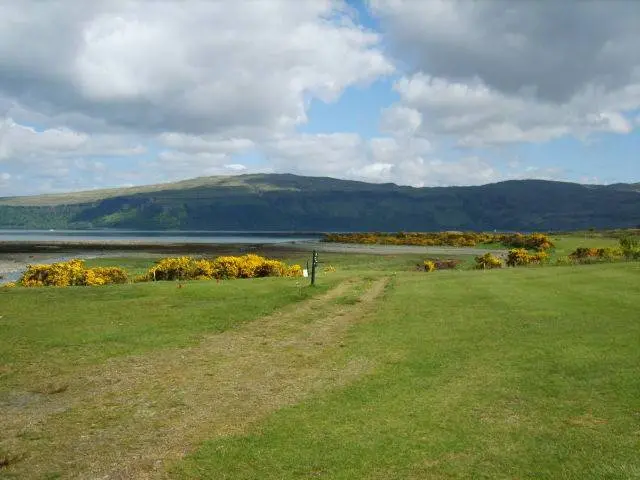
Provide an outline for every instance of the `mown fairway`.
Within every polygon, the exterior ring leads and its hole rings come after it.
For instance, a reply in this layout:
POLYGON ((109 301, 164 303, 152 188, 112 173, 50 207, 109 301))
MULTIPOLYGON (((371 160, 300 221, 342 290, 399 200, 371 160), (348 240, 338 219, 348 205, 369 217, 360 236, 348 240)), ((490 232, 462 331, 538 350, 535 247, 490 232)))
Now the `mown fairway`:
POLYGON ((523 268, 493 271, 410 272, 417 259, 411 256, 365 258, 334 255, 329 261, 338 271, 323 275, 315 292, 297 287, 295 278, 188 283, 181 289, 174 283, 91 288, 0 291, 1 365, 0 407, 3 420, 0 451, 9 465, 0 470, 0 478, 175 478, 179 479, 394 478, 640 478, 640 265, 636 263, 566 267, 523 268))

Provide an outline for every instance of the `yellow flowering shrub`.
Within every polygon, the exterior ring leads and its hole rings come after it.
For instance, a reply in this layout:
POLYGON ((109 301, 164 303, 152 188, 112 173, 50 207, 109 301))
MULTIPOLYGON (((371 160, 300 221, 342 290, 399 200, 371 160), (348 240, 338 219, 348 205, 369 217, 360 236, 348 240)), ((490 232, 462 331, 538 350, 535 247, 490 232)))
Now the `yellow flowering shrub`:
POLYGON ((609 247, 605 248, 595 248, 579 247, 568 256, 576 263, 609 262, 622 259, 624 255, 623 249, 619 248, 613 248, 609 247))
POLYGON ((531 249, 541 251, 549 249, 555 246, 547 235, 539 233, 535 233, 527 235, 517 233, 513 234, 496 235, 496 242, 501 244, 507 247, 511 247, 515 249, 531 249))
POLYGON ((493 269, 502 267, 502 260, 498 257, 495 256, 488 252, 481 256, 475 257, 476 269, 493 269))
POLYGON ((542 264, 547 262, 549 260, 549 256, 548 252, 540 251, 534 254, 530 254, 530 263, 538 264, 542 264))
POLYGON ((162 259, 153 267, 149 270, 145 276, 147 280, 159 281, 162 280, 184 280, 192 278, 194 266, 192 257, 182 256, 184 257, 166 258, 162 259))
POLYGON ((540 251, 536 253, 529 253, 526 249, 522 248, 518 248, 509 250, 506 264, 509 266, 522 266, 534 264, 540 264, 545 263, 548 259, 548 255, 545 251, 540 251))
POLYGON ((122 268, 116 267, 99 267, 97 268, 89 269, 85 270, 84 274, 83 285, 90 286, 98 286, 110 284, 125 284, 128 280, 128 275, 122 268))
POLYGON ((303 275, 303 270, 301 266, 296 264, 290 266, 285 270, 286 272, 285 276, 290 277, 302 277, 303 275))
POLYGON ((528 265, 530 262, 529 255, 527 250, 523 248, 517 248, 509 250, 507 260, 506 262, 508 266, 519 266, 528 265))
POLYGON ((262 261, 255 271, 255 276, 259 277, 278 276, 286 276, 287 270, 287 266, 282 262, 276 260, 266 259, 262 259, 262 261))
POLYGON ((372 232, 354 233, 337 233, 325 234, 322 241, 327 242, 396 245, 441 246, 468 247, 473 247, 479 244, 497 243, 510 248, 521 248, 534 249, 539 251, 549 249, 554 246, 549 237, 545 234, 538 233, 528 234, 515 233, 509 234, 478 232, 466 232, 448 231, 446 232, 409 232, 387 233, 372 232))
POLYGON ((17 284, 27 287, 58 286, 58 287, 79 286, 95 286, 111 284, 119 284, 126 283, 128 279, 126 272, 123 269, 115 267, 87 269, 83 261, 75 259, 65 262, 60 262, 47 265, 43 264, 39 265, 30 265, 17 284))
POLYGON ((423 263, 423 267, 426 272, 431 272, 436 270, 436 266, 434 262, 433 261, 425 260, 423 263))
POLYGON ((57 286, 62 287, 78 285, 83 285, 85 268, 83 260, 74 259, 67 262, 62 262, 50 264, 29 265, 19 282, 24 287, 57 286))
POLYGON ((193 268, 192 277, 197 280, 208 280, 214 278, 215 271, 214 266, 211 261, 204 259, 195 260, 193 264, 193 268))
POLYGON ((214 272, 213 277, 219 279, 234 278, 238 278, 240 275, 240 258, 232 256, 221 256, 212 261, 212 263, 214 272))
POLYGON ((241 278, 250 278, 257 277, 260 269, 263 265, 266 259, 254 254, 247 254, 239 258, 238 264, 239 272, 238 276, 241 278))
POLYGON ((253 254, 248 254, 243 256, 222 256, 211 260, 207 259, 195 259, 191 257, 166 258, 161 260, 147 272, 135 280, 140 281, 183 280, 201 280, 220 279, 249 278, 273 276, 302 276, 302 268, 298 265, 289 266, 277 260, 269 259, 253 254))
POLYGON ((8 289, 17 287, 17 283, 15 282, 9 282, 4 284, 0 287, 8 289))

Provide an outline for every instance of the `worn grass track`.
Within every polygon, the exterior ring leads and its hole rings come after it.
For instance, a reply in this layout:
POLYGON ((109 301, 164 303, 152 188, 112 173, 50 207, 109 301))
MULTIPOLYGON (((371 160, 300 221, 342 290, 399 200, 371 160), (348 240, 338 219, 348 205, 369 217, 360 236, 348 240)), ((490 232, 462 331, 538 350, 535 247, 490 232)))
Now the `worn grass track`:
POLYGON ((339 389, 315 395, 291 407, 280 409, 247 433, 213 439, 172 467, 175 480, 381 479, 565 479, 569 480, 640 479, 640 263, 569 267, 525 268, 483 271, 398 274, 373 317, 349 330, 347 342, 351 356, 375 359, 375 371, 339 389))
POLYGON ((298 402, 313 393, 345 384, 369 371, 373 367, 370 360, 343 357, 340 347, 348 327, 368 314, 384 291, 387 278, 372 281, 348 280, 325 294, 305 301, 235 330, 209 336, 196 346, 158 351, 141 355, 113 359, 69 375, 51 378, 47 388, 39 392, 14 391, 1 406, 3 448, 11 457, 11 464, 3 470, 5 475, 15 475, 19 478, 84 478, 126 479, 162 477, 166 465, 188 452, 203 439, 238 433, 275 410, 298 402))

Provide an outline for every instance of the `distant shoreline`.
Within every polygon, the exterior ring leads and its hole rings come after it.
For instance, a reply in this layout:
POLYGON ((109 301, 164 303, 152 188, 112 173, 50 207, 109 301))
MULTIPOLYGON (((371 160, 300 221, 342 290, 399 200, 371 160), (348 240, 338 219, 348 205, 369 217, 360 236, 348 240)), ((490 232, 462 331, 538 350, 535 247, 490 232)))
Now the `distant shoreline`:
POLYGON ((289 242, 269 243, 200 243, 180 242, 172 243, 164 241, 149 242, 130 240, 113 240, 97 239, 93 241, 44 241, 40 240, 28 241, 0 241, 0 280, 0 284, 14 280, 29 264, 62 261, 72 258, 107 258, 131 256, 144 256, 155 257, 177 255, 207 255, 214 256, 250 253, 254 252, 269 256, 281 257, 314 251, 328 253, 381 255, 416 254, 440 256, 480 255, 489 252, 499 254, 505 251, 462 247, 438 247, 387 245, 375 245, 328 243, 311 240, 298 240, 289 242))

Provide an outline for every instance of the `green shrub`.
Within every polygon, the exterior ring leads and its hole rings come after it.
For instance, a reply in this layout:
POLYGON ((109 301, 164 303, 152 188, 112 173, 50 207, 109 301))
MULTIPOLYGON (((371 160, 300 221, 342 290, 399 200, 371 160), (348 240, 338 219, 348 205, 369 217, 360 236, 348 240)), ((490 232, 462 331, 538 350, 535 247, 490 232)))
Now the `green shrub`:
POLYGON ((560 256, 562 257, 558 257, 555 261, 555 265, 562 266, 576 265, 576 262, 572 257, 568 256, 560 256))
POLYGON ((569 255, 571 259, 573 259, 575 263, 588 263, 609 262, 621 259, 625 256, 624 249, 620 248, 613 248, 609 247, 605 248, 595 248, 579 247, 569 255))
POLYGON ((619 239, 622 255, 629 259, 640 259, 640 238, 634 235, 628 234, 619 239))

